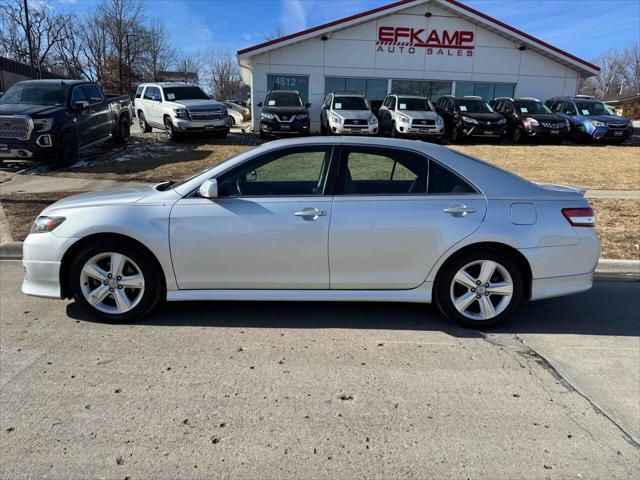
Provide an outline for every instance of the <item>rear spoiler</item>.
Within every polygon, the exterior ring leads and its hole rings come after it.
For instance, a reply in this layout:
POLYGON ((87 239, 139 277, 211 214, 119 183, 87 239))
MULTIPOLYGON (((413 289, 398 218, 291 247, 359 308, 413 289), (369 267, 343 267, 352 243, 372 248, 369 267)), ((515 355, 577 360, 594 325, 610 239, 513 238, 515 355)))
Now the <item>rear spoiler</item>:
POLYGON ((578 187, 563 185, 559 184, 541 183, 533 182, 538 186, 549 190, 565 192, 572 192, 577 193, 584 196, 586 189, 582 189, 578 187))

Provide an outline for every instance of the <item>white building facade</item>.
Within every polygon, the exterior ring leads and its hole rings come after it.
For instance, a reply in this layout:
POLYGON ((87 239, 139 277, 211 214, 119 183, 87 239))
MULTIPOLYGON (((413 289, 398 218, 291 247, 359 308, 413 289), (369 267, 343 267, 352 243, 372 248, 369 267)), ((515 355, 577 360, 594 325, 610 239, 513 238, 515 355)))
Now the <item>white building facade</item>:
POLYGON ((598 67, 490 17, 455 0, 402 0, 391 4, 238 51, 238 58, 243 79, 250 87, 254 130, 258 129, 260 109, 256 104, 262 100, 270 89, 298 89, 304 102, 311 103, 311 130, 319 132, 320 110, 326 94, 335 91, 355 91, 363 93, 376 108, 388 93, 409 93, 426 95, 434 101, 442 95, 477 95, 489 100, 499 96, 536 97, 542 100, 556 96, 569 96, 577 93, 579 79, 597 74, 598 67))

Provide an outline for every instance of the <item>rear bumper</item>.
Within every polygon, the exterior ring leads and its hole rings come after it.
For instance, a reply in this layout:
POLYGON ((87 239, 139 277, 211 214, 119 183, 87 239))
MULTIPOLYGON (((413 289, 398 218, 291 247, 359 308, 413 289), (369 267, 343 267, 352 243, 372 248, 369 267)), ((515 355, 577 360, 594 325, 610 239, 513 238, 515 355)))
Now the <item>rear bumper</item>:
POLYGON ((585 274, 557 277, 538 279, 533 279, 531 287, 531 300, 537 300, 562 296, 582 292, 590 289, 593 284, 594 273, 585 273, 585 274))

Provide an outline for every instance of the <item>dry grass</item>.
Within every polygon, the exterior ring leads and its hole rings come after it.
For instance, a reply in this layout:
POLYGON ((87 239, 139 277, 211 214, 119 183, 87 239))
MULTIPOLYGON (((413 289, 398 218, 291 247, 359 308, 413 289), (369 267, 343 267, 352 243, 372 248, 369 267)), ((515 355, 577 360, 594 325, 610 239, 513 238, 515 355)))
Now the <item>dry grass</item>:
MULTIPOLYGON (((601 199, 591 201, 597 213, 597 225, 596 230, 602 246, 602 258, 617 259, 640 259, 640 202, 629 200, 601 199)), ((13 239, 21 242, 29 232, 32 222, 43 209, 58 200, 70 195, 68 191, 67 192, 43 193, 32 194, 26 193, 7 195, 0 199, 0 203, 4 209, 8 219, 13 239)))
MULTIPOLYGON (((567 184, 589 189, 605 189, 620 190, 640 188, 640 146, 633 145, 621 146, 531 145, 518 146, 505 144, 496 145, 476 144, 472 145, 452 145, 451 148, 493 163, 532 181, 567 184)), ((89 166, 48 173, 53 175, 112 179, 116 180, 158 182, 170 179, 178 180, 219 163, 262 142, 256 135, 232 133, 225 139, 213 139, 201 138, 187 143, 169 144, 163 135, 134 135, 126 148, 107 144, 88 154, 89 166)))
POLYGON ((35 219, 43 209, 61 199, 81 192, 70 192, 43 193, 23 193, 7 195, 0 198, 0 204, 5 212, 9 225, 11 231, 11 235, 14 241, 22 241, 29 233, 32 224, 35 219))
POLYGON ((611 259, 640 259, 640 202, 633 200, 603 199, 591 199, 591 203, 596 212, 597 218, 596 229, 602 248, 601 257, 611 259))
POLYGON ((587 189, 628 190, 640 188, 640 146, 613 146, 537 145, 518 146, 510 145, 452 145, 451 148, 495 164, 500 167, 517 174, 531 181, 572 185, 587 189))

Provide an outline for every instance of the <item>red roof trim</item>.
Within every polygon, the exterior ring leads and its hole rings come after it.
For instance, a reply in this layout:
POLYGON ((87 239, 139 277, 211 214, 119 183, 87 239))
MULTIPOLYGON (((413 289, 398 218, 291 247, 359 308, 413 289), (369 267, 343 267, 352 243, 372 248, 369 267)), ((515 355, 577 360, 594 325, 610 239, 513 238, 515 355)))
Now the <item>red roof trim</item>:
POLYGON ((481 17, 487 20, 515 33, 556 52, 561 54, 597 71, 600 71, 600 67, 584 60, 561 49, 545 42, 518 29, 485 14, 466 5, 455 0, 445 0, 445 1, 471 13, 481 17))
POLYGON ((240 55, 269 46, 298 37, 302 36, 337 25, 361 18, 373 14, 416 1, 414 0, 400 0, 391 4, 379 7, 347 17, 324 24, 301 31, 261 43, 238 51, 237 54, 240 55))
MULTIPOLYGON (((379 7, 347 17, 314 27, 255 45, 238 51, 237 54, 241 55, 292 39, 303 36, 321 30, 387 10, 410 3, 416 0, 400 0, 391 4, 379 7)), ((599 72, 601 68, 561 49, 545 42, 522 31, 455 0, 443 0, 449 3, 502 27, 531 41, 558 53, 599 72)))

